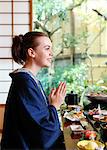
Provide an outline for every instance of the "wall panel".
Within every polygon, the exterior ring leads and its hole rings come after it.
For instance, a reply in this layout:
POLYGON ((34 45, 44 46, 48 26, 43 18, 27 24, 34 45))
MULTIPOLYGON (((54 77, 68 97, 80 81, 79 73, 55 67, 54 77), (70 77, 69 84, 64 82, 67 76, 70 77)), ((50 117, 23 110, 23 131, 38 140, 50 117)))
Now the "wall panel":
POLYGON ((32 0, 3 0, 1 1, 0 2, 0 40, 0 103, 5 103, 6 101, 7 96, 10 84, 11 84, 11 78, 9 77, 9 73, 13 71, 15 69, 21 67, 21 66, 16 64, 12 59, 11 55, 11 51, 12 39, 14 35, 24 34, 29 31, 32 30, 32 11, 31 13, 32 7, 32 0))

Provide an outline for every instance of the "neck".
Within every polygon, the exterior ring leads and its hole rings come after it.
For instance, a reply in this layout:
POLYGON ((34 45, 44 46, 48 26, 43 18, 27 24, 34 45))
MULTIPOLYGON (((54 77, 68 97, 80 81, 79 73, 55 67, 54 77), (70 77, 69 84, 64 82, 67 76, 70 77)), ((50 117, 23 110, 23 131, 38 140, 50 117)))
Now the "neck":
POLYGON ((24 68, 31 72, 32 72, 33 75, 37 75, 37 74, 41 68, 35 65, 31 65, 26 63, 23 67, 24 68))

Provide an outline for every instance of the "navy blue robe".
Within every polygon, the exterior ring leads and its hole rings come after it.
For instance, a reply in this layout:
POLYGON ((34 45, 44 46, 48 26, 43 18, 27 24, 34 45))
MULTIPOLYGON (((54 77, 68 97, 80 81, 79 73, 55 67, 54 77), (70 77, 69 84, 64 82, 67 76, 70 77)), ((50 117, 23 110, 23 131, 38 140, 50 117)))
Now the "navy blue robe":
POLYGON ((31 149, 35 149, 39 150, 40 149, 44 149, 46 150, 51 149, 52 146, 61 134, 60 125, 56 109, 54 106, 48 104, 48 101, 47 104, 42 93, 39 87, 35 81, 28 73, 23 72, 19 72, 17 73, 11 73, 12 81, 8 96, 6 103, 6 108, 4 118, 3 132, 1 144, 1 149, 22 149, 26 150, 31 149))

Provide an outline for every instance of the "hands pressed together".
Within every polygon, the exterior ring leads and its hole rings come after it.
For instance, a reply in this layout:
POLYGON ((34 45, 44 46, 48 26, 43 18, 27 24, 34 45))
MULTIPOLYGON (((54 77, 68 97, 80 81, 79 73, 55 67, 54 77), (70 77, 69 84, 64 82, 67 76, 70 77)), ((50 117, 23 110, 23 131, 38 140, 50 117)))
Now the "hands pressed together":
POLYGON ((49 99, 50 105, 53 105, 57 110, 59 108, 64 101, 66 94, 66 83, 65 82, 61 82, 57 88, 52 89, 50 95, 49 94, 49 99))

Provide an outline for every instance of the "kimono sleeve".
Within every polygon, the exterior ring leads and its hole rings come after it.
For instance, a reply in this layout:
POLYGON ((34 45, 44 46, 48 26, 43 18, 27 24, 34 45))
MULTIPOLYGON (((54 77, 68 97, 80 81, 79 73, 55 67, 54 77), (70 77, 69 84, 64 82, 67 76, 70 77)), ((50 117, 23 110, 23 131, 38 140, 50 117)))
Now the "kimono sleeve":
MULTIPOLYGON (((19 115, 20 117, 23 112, 24 118, 24 120, 22 117, 21 121, 24 127, 25 121, 25 120, 29 122, 25 123, 29 125, 28 129, 29 128, 34 128, 32 129, 33 135, 37 136, 36 135, 37 133, 37 127, 39 128, 41 140, 43 147, 43 148, 47 149, 52 146, 59 136, 61 132, 60 127, 60 125, 57 112, 55 107, 51 105, 46 105, 44 98, 41 92, 38 87, 32 80, 28 80, 27 82, 23 82, 23 85, 19 84, 20 88, 19 87, 17 88, 21 90, 18 91, 18 96, 20 100, 19 103, 20 101, 19 107, 20 105, 20 109, 19 113, 22 113, 19 115), (30 118, 28 119, 25 118, 30 118), (33 133, 35 132, 35 134, 33 133)), ((31 134, 30 136, 32 136, 31 134)))

